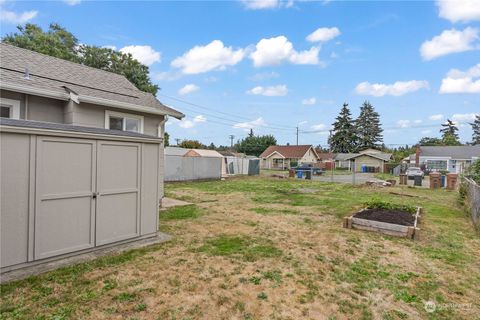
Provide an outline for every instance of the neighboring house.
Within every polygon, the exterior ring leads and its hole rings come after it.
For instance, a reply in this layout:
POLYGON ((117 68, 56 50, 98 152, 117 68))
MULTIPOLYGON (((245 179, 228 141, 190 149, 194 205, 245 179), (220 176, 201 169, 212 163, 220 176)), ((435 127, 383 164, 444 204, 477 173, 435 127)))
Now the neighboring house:
POLYGON ((416 153, 411 155, 403 161, 416 166, 417 166, 429 171, 447 171, 453 173, 462 173, 470 166, 472 162, 480 158, 480 145, 476 145, 474 146, 417 146, 416 153))
POLYGON ((103 246, 156 237, 158 232, 158 206, 163 194, 164 165, 163 150, 164 125, 169 115, 181 120, 183 114, 162 104, 151 94, 140 91, 123 76, 26 50, 1 43, 0 48, 0 101, 1 107, 0 130, 1 149, 0 206, 0 261, 2 273, 82 252, 92 251, 103 246))
POLYGON ((308 164, 316 163, 320 160, 315 150, 312 145, 298 145, 293 146, 287 145, 285 146, 271 146, 266 149, 260 156, 261 160, 261 168, 268 169, 287 169, 298 164, 310 163, 308 164))
POLYGON ((368 149, 355 153, 341 153, 337 154, 335 158, 336 167, 347 168, 350 170, 354 170, 357 172, 361 172, 363 167, 373 168, 374 171, 379 172, 384 172, 385 168, 385 164, 391 159, 392 155, 388 153, 384 153, 379 150, 373 149, 368 149))

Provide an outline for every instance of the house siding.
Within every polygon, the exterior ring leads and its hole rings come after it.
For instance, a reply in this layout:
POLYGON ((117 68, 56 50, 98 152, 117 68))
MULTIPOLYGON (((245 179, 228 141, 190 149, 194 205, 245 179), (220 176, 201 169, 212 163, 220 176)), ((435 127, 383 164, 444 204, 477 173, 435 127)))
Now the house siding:
POLYGON ((314 149, 309 149, 309 151, 298 161, 301 163, 317 163, 318 161, 318 159, 313 150, 314 149))
POLYGON ((379 171, 383 173, 384 167, 384 161, 376 158, 365 155, 364 155, 356 157, 355 160, 355 171, 359 172, 360 171, 362 170, 362 165, 370 166, 375 167, 379 167, 379 171))
POLYGON ((158 136, 158 127, 164 119, 164 116, 137 112, 115 108, 85 103, 77 104, 72 101, 65 101, 42 97, 23 94, 4 90, 0 90, 0 97, 20 101, 20 119, 39 121, 58 123, 62 123, 74 125, 92 127, 105 128, 105 111, 107 110, 136 115, 140 115, 144 117, 144 134, 158 136))

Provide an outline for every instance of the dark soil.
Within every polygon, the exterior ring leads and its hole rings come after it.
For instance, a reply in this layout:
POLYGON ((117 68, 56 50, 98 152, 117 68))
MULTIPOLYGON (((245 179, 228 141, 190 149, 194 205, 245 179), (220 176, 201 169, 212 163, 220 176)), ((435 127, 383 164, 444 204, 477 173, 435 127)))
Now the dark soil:
POLYGON ((354 215, 355 218, 360 218, 368 220, 372 220, 376 221, 389 223, 402 225, 407 226, 414 226, 415 216, 408 212, 400 210, 373 209, 366 209, 366 210, 359 212, 354 215))

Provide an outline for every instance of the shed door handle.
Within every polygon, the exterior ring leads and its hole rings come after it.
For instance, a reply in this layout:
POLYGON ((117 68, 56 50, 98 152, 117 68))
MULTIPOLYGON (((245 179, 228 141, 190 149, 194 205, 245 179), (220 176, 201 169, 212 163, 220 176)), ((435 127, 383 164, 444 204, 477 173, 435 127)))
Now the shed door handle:
POLYGON ((98 192, 93 192, 92 194, 92 198, 95 199, 96 199, 99 194, 98 192))

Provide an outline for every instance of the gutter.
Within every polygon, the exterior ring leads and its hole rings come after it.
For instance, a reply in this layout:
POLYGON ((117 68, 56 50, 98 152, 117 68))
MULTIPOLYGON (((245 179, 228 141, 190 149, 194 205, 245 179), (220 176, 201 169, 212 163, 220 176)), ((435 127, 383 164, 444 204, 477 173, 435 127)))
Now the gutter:
MULTIPOLYGON (((167 112, 155 109, 155 108, 138 105, 129 103, 106 99, 83 95, 78 95, 79 102, 82 102, 117 108, 134 111, 165 116, 169 115, 180 120, 186 115, 179 112, 167 112)), ((0 86, 1 89, 39 96, 61 100, 65 101, 69 101, 71 97, 69 92, 64 93, 56 91, 17 84, 1 81, 0 86)))

